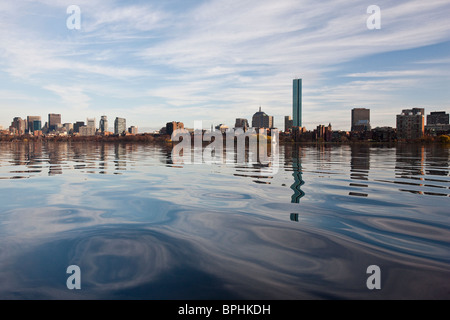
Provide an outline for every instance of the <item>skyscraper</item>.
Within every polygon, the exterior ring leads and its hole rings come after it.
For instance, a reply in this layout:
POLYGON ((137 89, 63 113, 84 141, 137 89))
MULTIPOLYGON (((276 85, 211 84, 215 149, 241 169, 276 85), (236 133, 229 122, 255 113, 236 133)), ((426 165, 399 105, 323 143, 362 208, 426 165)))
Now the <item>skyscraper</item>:
POLYGON ((171 135, 173 134, 173 132, 179 129, 184 129, 184 124, 181 122, 171 121, 173 122, 168 122, 166 125, 166 134, 171 135))
POLYGON ((293 123, 292 117, 290 116, 285 116, 285 132, 286 132, 291 129, 292 129, 293 123))
POLYGON ((432 112, 428 115, 427 116, 427 125, 445 124, 449 124, 449 114, 448 114, 444 111, 441 111, 437 112, 432 112))
POLYGON ((371 130, 370 121, 370 109, 362 108, 353 108, 351 112, 351 131, 369 131, 371 130))
MULTIPOLYGON (((28 132, 34 132, 34 121, 38 121, 41 122, 41 116, 27 116, 27 126, 26 130, 28 130, 28 132)), ((40 130, 39 128, 38 130, 40 130)))
POLYGON ((248 120, 244 118, 236 118, 235 124, 235 128, 242 128, 246 132, 249 127, 248 120))
POLYGON ((87 118, 87 127, 96 129, 96 125, 95 123, 96 119, 94 118, 87 118))
POLYGON ((107 116, 101 116, 100 124, 99 128, 100 126, 100 131, 103 133, 107 131, 108 131, 108 123, 107 116))
POLYGON ((301 127, 302 125, 302 79, 294 79, 293 82, 293 126, 297 127, 301 127))
POLYGON ((61 125, 61 114, 49 114, 48 117, 48 125, 49 131, 53 131, 59 126, 57 125, 61 125))
POLYGON ((78 133, 79 133, 79 129, 85 125, 84 121, 76 121, 78 122, 74 123, 73 130, 73 132, 78 133))
POLYGON ((403 112, 399 115, 397 115, 397 135, 398 139, 417 139, 421 138, 424 134, 424 108, 414 108, 412 109, 406 109, 401 111, 403 112))
POLYGON ((37 131, 41 131, 42 129, 42 125, 41 120, 34 120, 32 126, 32 130, 30 131, 34 132, 37 131))
POLYGON ((261 111, 261 107, 260 107, 258 112, 255 113, 252 118, 252 127, 255 128, 273 128, 273 116, 269 116, 264 112, 261 111))
POLYGON ((126 124, 126 120, 127 119, 123 118, 116 117, 114 124, 114 132, 116 135, 120 135, 126 132, 127 131, 126 124))

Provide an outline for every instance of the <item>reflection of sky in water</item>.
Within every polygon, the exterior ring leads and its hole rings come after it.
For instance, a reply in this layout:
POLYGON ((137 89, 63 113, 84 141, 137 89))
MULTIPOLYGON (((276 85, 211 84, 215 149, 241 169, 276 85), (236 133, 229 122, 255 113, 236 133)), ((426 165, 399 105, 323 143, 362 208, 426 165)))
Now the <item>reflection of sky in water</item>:
POLYGON ((448 281, 450 258, 449 245, 450 237, 448 213, 450 189, 449 168, 449 150, 438 146, 401 146, 394 148, 358 146, 293 148, 289 146, 280 146, 280 169, 275 175, 259 174, 263 169, 250 165, 173 165, 170 160, 170 149, 152 145, 108 144, 33 144, 9 143, 0 145, 0 298, 99 298, 192 299, 237 298, 260 299, 337 298, 450 298, 448 281), (379 265, 383 273, 383 291, 372 292, 365 287, 366 268, 373 263, 379 265), (72 264, 80 265, 82 272, 82 291, 71 291, 66 288, 66 267, 72 264))

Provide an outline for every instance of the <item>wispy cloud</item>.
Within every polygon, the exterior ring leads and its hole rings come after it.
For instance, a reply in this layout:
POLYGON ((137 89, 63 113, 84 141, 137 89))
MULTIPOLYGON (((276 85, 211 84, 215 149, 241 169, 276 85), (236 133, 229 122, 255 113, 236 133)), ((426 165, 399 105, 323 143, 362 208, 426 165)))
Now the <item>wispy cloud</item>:
MULTIPOLYGON (((126 1, 76 1, 82 12, 82 31, 65 30, 66 7, 72 2, 63 0, 24 1, 0 3, 0 28, 9 31, 0 33, 0 82, 18 81, 36 86, 46 93, 56 93, 64 103, 94 110, 99 102, 103 106, 113 98, 126 107, 129 113, 149 126, 156 126, 174 114, 189 124, 197 115, 233 125, 235 117, 250 117, 259 104, 270 114, 275 115, 277 125, 282 126, 283 116, 291 113, 291 80, 296 77, 304 78, 304 112, 310 117, 324 113, 334 120, 333 110, 348 109, 350 104, 365 104, 376 107, 381 112, 403 98, 407 102, 412 101, 406 91, 428 85, 415 81, 417 76, 448 81, 447 69, 422 66, 445 62, 447 57, 407 56, 396 65, 370 65, 369 59, 380 55, 449 42, 448 15, 450 4, 443 0, 417 1, 378 1, 382 14, 382 30, 367 30, 367 4, 346 0, 317 2, 302 0, 246 0, 242 1, 218 0, 191 2, 175 1, 171 2, 147 1, 130 4, 126 1)), ((341 120, 336 126, 347 126, 347 120, 341 120)))

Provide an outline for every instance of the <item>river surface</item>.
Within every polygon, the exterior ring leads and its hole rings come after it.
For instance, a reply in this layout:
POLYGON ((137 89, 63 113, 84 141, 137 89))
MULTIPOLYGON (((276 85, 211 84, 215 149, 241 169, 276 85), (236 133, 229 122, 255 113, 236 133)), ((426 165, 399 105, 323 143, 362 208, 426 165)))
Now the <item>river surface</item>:
POLYGON ((278 164, 263 166, 253 163, 182 164, 172 162, 171 147, 149 144, 49 142, 2 142, 0 146, 0 299, 337 299, 450 299, 450 203, 449 148, 440 145, 352 146, 279 146, 278 164), (67 268, 73 265, 79 266, 81 289, 69 289, 67 268), (368 289, 368 277, 373 284, 379 280, 381 289, 368 289), (381 272, 372 274, 366 271, 372 265, 378 266, 381 272))

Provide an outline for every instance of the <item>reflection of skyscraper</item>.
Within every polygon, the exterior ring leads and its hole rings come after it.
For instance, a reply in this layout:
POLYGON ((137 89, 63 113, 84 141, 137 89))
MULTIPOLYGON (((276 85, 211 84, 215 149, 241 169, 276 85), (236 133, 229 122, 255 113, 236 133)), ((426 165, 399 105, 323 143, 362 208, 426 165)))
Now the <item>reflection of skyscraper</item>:
MULTIPOLYGON (((365 145, 351 145, 351 163, 350 161, 351 168, 350 179, 360 181, 355 181, 348 184, 352 187, 363 188, 367 188, 368 175, 370 168, 370 147, 365 145)), ((361 196, 366 197, 369 195, 365 192, 349 192, 349 195, 354 196, 361 196)))
POLYGON ((301 127, 302 125, 302 79, 294 79, 293 82, 293 126, 297 127, 301 127))
POLYGON ((298 147, 294 147, 296 148, 292 150, 292 163, 294 182, 291 186, 290 188, 294 191, 294 193, 291 198, 291 202, 294 203, 299 203, 301 198, 306 194, 301 190, 301 186, 303 186, 305 182, 302 178, 302 171, 301 158, 300 156, 298 147))
POLYGON ((417 144, 399 144, 396 148, 396 158, 395 173, 396 179, 395 183, 404 186, 398 190, 419 194, 423 194, 422 189, 424 177, 424 165, 425 161, 424 146, 417 144))

